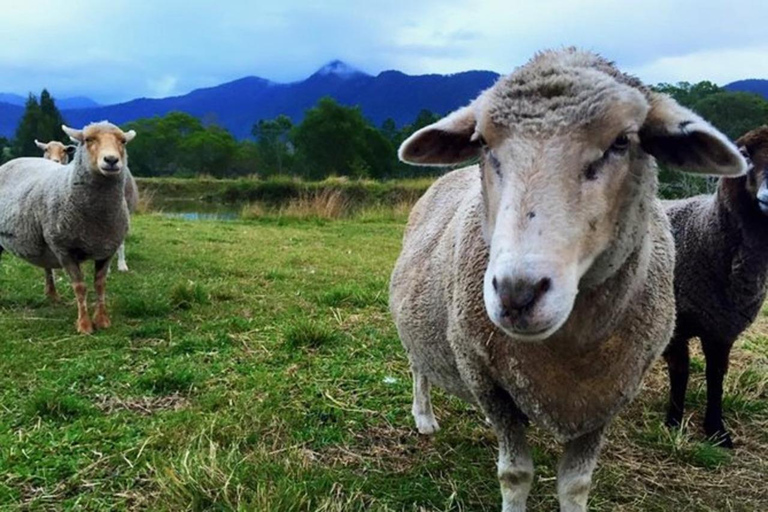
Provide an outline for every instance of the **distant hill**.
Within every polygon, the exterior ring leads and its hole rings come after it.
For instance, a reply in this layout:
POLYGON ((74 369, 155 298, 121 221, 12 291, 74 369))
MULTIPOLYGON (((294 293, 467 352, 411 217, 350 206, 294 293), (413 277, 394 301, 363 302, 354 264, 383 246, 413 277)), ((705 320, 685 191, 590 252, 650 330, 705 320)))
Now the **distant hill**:
MULTIPOLYGON (((78 96, 79 97, 63 98, 55 98, 58 109, 68 109, 89 108, 101 106, 97 102, 89 98, 78 96)), ((27 100, 27 97, 15 94, 5 93, 0 93, 0 103, 4 103, 17 106, 24 106, 27 100)))
MULTIPOLYGON (((304 80, 287 84, 277 83, 258 77, 247 77, 213 87, 195 90, 185 95, 160 99, 141 98, 115 105, 67 108, 57 100, 67 123, 76 126, 105 119, 120 124, 140 118, 162 115, 172 111, 182 111, 200 118, 212 119, 229 130, 238 138, 248 137, 253 124, 261 119, 270 119, 282 114, 288 115, 295 123, 301 120, 305 110, 313 106, 322 96, 330 96, 345 105, 360 105, 365 116, 378 126, 390 116, 399 125, 412 121, 422 108, 443 114, 467 103, 481 91, 493 84, 499 75, 489 71, 472 71, 448 75, 428 75, 412 76, 396 71, 385 71, 376 76, 371 76, 340 61, 332 61, 304 80)), ((11 136, 22 112, 3 111, 0 106, 0 135, 11 136)))
POLYGON ((768 100, 768 80, 762 79, 746 79, 727 84, 725 87, 726 90, 733 91, 749 92, 759 94, 768 100))

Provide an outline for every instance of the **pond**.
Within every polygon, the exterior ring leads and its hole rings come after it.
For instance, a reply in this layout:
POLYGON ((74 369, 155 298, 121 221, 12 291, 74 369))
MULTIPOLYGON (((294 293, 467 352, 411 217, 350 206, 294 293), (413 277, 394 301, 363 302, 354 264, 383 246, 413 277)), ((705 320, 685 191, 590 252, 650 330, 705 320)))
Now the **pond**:
POLYGON ((212 202, 190 200, 186 198, 182 199, 165 198, 160 200, 153 199, 152 204, 152 209, 164 216, 172 218, 178 218, 193 221, 218 220, 237 220, 240 216, 240 212, 245 204, 211 203, 212 202))

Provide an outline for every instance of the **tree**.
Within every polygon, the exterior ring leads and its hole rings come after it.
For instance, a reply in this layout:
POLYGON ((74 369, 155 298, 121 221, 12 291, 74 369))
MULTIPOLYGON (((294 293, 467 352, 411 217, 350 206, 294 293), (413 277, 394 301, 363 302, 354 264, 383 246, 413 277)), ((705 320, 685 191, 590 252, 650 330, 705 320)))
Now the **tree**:
POLYGON ((49 141, 53 140, 66 141, 67 139, 61 128, 64 123, 64 119, 56 106, 53 98, 45 88, 40 94, 40 117, 37 129, 38 139, 42 141, 49 141))
POLYGON ((15 133, 13 148, 13 154, 16 156, 40 156, 40 151, 34 143, 34 139, 38 138, 37 132, 37 128, 40 121, 41 113, 37 99, 34 95, 30 94, 26 102, 24 113, 15 133))
POLYGON ((134 129, 138 135, 135 140, 131 143, 129 151, 131 171, 138 176, 165 176, 177 174, 188 174, 194 172, 193 168, 187 167, 192 164, 192 160, 183 154, 182 144, 185 139, 205 130, 198 119, 188 114, 180 112, 172 112, 162 117, 157 116, 152 118, 141 119, 128 123, 124 126, 125 130, 134 129))
POLYGON ((11 142, 9 139, 0 136, 0 165, 8 161, 12 158, 12 149, 11 142))
POLYGON ((694 110, 733 140, 753 129, 768 123, 768 102, 760 95, 742 92, 730 92, 724 91, 709 95, 698 101, 693 106, 694 110))
POLYGON ((291 151, 289 137, 293 124, 290 118, 285 115, 280 115, 272 120, 261 120, 252 127, 252 134, 256 139, 259 150, 262 167, 261 171, 265 174, 271 174, 275 172, 278 174, 282 174, 288 165, 291 158, 291 151))
POLYGON ((305 176, 312 179, 324 178, 331 175, 385 177, 391 170, 393 149, 390 142, 364 118, 359 107, 348 107, 340 105, 330 97, 323 97, 314 108, 307 110, 304 120, 293 130, 291 135, 305 176))
POLYGON ((682 105, 691 108, 699 101, 713 94, 722 92, 725 90, 710 81, 704 81, 694 84, 687 82, 678 82, 677 84, 661 83, 653 87, 653 90, 670 95, 674 99, 682 105))
POLYGON ((216 177, 224 177, 229 175, 237 154, 237 143, 230 133, 223 128, 213 125, 202 131, 196 131, 181 141, 179 148, 181 152, 183 167, 197 174, 206 174, 216 177))
POLYGON ((39 103, 34 95, 30 94, 25 105, 25 111, 16 131, 13 149, 14 156, 40 156, 40 151, 34 143, 35 138, 45 143, 52 140, 67 141, 66 137, 61 128, 64 121, 49 92, 44 89, 41 94, 39 103))

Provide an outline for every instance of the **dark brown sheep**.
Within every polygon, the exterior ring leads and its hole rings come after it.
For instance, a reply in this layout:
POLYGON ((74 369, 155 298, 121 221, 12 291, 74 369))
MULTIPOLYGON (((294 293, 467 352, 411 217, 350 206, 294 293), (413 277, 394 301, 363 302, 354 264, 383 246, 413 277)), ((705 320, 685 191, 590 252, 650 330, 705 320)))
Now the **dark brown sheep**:
POLYGON ((747 175, 739 178, 721 178, 716 193, 684 200, 666 202, 665 207, 671 222, 676 246, 675 291, 677 314, 675 333, 664 355, 668 365, 670 384, 670 398, 666 422, 670 426, 680 426, 682 419, 689 372, 688 340, 697 336, 701 341, 706 360, 707 406, 704 423, 705 434, 724 447, 733 447, 732 440, 723 423, 722 416, 723 380, 728 368, 729 353, 736 339, 755 319, 765 299, 768 276, 768 125, 748 133, 735 142, 753 165, 747 175))

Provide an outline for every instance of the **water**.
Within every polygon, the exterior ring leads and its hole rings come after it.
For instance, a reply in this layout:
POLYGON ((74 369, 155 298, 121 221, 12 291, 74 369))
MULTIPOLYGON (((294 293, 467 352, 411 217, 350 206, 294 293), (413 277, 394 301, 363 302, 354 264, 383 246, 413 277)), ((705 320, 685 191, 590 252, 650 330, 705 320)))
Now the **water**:
POLYGON ((213 203, 183 199, 166 199, 161 201, 153 200, 153 209, 161 212, 162 215, 167 217, 192 221, 229 220, 235 220, 239 218, 239 214, 243 206, 242 204, 229 204, 213 203))

